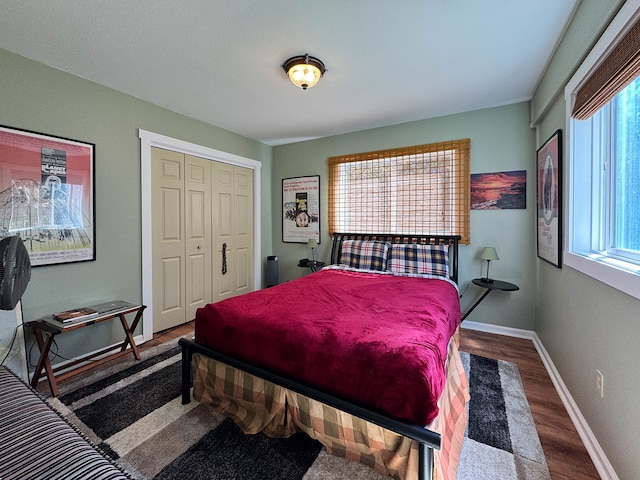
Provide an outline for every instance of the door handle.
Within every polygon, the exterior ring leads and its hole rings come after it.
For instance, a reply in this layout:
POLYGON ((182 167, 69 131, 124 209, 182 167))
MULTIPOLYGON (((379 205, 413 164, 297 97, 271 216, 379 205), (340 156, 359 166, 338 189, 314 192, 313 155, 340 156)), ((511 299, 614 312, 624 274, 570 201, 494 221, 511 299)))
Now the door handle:
POLYGON ((222 270, 221 272, 223 276, 227 273, 227 261, 226 254, 227 244, 223 242, 222 249, 222 270))

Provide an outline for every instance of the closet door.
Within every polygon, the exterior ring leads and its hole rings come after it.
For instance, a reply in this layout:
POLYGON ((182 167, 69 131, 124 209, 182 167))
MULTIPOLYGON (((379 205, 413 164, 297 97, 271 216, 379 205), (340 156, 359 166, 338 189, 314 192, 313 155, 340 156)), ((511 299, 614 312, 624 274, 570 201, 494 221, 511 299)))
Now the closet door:
POLYGON ((154 333, 195 319, 195 310, 211 302, 211 161, 180 153, 154 148, 152 152, 152 177, 153 273, 154 333))
POLYGON ((197 157, 185 155, 185 215, 186 283, 185 287, 186 299, 186 321, 194 320, 197 307, 202 307, 211 301, 211 161, 197 157))
POLYGON ((185 322, 185 251, 184 220, 184 155, 163 149, 152 148, 152 250, 154 333, 185 322))
POLYGON ((194 320, 197 309, 209 303, 251 291, 254 284, 254 253, 253 170, 152 147, 152 248, 154 333, 194 320))
POLYGON ((254 280, 253 266, 254 262, 253 199, 253 170, 217 162, 212 163, 213 225, 213 285, 212 298, 214 302, 253 290, 254 280))
POLYGON ((234 171, 234 220, 233 224, 235 229, 234 249, 235 257, 234 295, 239 295, 253 291, 254 281, 254 246, 253 177, 253 171, 249 169, 235 166, 234 171))
POLYGON ((233 166, 218 162, 213 163, 212 174, 213 218, 212 216, 213 234, 212 249, 214 258, 212 263, 213 277, 212 301, 216 302, 233 296, 233 281, 232 276, 234 271, 233 264, 234 260, 233 249, 233 224, 234 220, 233 207, 233 166), (229 265, 233 266, 230 270, 229 265))

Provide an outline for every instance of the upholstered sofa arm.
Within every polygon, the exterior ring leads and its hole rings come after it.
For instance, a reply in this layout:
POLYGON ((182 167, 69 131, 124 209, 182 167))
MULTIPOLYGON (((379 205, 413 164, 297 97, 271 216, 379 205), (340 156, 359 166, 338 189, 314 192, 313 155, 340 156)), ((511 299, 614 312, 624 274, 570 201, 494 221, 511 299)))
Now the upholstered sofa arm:
POLYGON ((105 456, 83 435, 64 419, 43 400, 41 396, 8 369, 0 366, 0 478, 3 480, 35 478, 44 480, 63 479, 119 480, 132 478, 105 456))

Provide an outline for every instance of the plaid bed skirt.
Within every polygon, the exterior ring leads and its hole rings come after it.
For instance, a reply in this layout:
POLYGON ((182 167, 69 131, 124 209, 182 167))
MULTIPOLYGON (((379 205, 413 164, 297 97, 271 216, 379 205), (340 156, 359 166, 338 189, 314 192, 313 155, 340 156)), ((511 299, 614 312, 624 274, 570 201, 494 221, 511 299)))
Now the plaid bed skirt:
MULTIPOLYGON (((418 444, 414 441, 373 424, 199 354, 193 354, 194 381, 193 395, 196 400, 213 406, 216 410, 233 419, 245 433, 252 434, 260 432, 273 437, 287 437, 298 431, 304 432, 324 445, 328 453, 367 465, 381 473, 402 480, 413 480, 418 478, 418 444)), ((466 404, 469 400, 468 385, 458 350, 457 341, 452 340, 449 346, 446 387, 439 402, 439 415, 429 428, 441 434, 441 450, 434 452, 435 478, 445 480, 455 480, 462 442, 467 422, 466 404)))

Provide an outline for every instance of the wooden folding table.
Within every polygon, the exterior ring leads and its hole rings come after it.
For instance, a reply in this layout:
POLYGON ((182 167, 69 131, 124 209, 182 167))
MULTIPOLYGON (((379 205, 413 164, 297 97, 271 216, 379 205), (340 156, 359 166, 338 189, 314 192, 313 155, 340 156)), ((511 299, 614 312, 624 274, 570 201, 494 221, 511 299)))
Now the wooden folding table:
MULTIPOLYGON (((130 346, 134 357, 139 360, 140 354, 134 340, 133 334, 138 325, 146 306, 129 304, 125 302, 117 301, 119 307, 105 312, 98 311, 95 315, 70 322, 62 322, 55 319, 53 315, 26 323, 32 329, 40 351, 40 357, 30 383, 34 389, 42 375, 47 377, 53 397, 58 396, 59 392, 55 373, 63 369, 67 370, 73 366, 119 348, 122 353, 130 346), (119 318, 126 336, 122 343, 77 358, 67 363, 62 367, 54 369, 50 363, 49 352, 56 336, 68 332, 93 325, 114 318, 119 318), (133 322, 129 326, 126 315, 135 314, 133 322)), ((69 374, 60 374, 57 379, 64 379, 69 374)))

